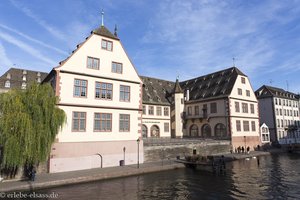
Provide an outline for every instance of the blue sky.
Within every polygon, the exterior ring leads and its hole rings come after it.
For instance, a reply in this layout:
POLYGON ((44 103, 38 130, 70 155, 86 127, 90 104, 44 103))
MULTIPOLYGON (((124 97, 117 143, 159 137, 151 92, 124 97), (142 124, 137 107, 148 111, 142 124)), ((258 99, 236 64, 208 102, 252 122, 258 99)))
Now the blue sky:
POLYGON ((101 25, 101 8, 105 11, 104 25, 112 31, 117 23, 119 37, 140 75, 155 77, 174 81, 179 74, 181 81, 233 66, 233 56, 235 60, 235 65, 249 76, 254 90, 265 84, 289 90, 296 93, 300 92, 300 1, 286 0, 225 0, 150 0, 30 0, 2 0, 0 6, 0 75, 11 67, 15 67, 48 72, 71 53, 90 33, 94 29, 101 25))

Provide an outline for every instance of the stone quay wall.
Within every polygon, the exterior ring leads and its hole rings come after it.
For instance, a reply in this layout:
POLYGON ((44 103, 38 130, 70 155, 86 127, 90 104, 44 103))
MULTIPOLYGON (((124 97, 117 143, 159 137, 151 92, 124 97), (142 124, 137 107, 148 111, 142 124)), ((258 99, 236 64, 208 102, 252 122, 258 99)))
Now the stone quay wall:
POLYGON ((144 163, 151 162, 164 161, 173 160, 177 158, 178 156, 182 158, 186 155, 191 155, 194 153, 202 155, 217 155, 226 154, 230 153, 231 145, 229 140, 198 140, 176 139, 171 139, 163 141, 155 140, 150 141, 144 140, 144 163))

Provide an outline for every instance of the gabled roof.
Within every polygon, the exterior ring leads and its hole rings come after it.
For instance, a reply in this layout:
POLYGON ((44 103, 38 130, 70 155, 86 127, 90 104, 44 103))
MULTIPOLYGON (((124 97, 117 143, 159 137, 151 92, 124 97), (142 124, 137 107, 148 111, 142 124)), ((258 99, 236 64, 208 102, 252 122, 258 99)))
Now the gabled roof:
POLYGON ((140 77, 143 82, 143 103, 148 104, 168 105, 170 105, 172 100, 172 96, 171 96, 174 91, 175 83, 170 81, 163 80, 149 77, 141 76, 140 77))
POLYGON ((264 85, 259 88, 259 89, 255 91, 256 96, 258 99, 261 98, 274 97, 278 97, 283 98, 296 100, 299 99, 299 95, 296 94, 288 91, 286 91, 281 88, 279 88, 271 86, 264 85))
POLYGON ((93 33, 106 37, 114 39, 119 40, 119 39, 116 35, 111 33, 105 26, 100 26, 100 27, 92 31, 91 33, 93 33))
POLYGON ((245 76, 246 78, 246 75, 239 70, 239 69, 235 67, 231 67, 231 68, 226 69, 209 74, 195 78, 190 80, 184 81, 180 83, 181 87, 185 90, 189 90, 189 100, 200 100, 218 98, 222 97, 226 97, 230 95, 235 82, 238 75, 245 76))
POLYGON ((41 83, 44 79, 48 74, 48 73, 37 71, 28 70, 26 69, 10 68, 8 71, 3 74, 0 78, 0 88, 3 89, 12 89, 16 88, 21 89, 22 83, 24 82, 27 84, 29 84, 37 80, 39 76, 41 80, 41 83), (5 88, 5 82, 8 81, 10 82, 10 88, 5 88), (23 75, 27 76, 26 77, 26 81, 23 80, 23 75))

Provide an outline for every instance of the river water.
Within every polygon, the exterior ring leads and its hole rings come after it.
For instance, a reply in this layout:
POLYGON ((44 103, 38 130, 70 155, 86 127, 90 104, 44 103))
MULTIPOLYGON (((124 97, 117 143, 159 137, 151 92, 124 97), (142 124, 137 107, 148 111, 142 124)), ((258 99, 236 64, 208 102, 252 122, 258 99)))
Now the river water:
POLYGON ((300 199, 300 155, 284 154, 276 154, 278 155, 264 156, 247 160, 239 160, 226 164, 227 172, 222 174, 216 174, 188 169, 180 169, 116 179, 66 186, 36 191, 40 193, 54 193, 58 194, 58 199, 70 199, 79 200, 86 199, 133 200, 138 199, 161 200, 176 199, 180 200, 191 199, 300 199))

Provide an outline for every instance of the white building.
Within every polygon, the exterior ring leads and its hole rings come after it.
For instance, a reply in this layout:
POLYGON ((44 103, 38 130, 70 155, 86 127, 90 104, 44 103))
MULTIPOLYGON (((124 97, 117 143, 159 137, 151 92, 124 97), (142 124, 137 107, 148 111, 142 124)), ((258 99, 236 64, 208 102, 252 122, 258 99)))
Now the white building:
POLYGON ((66 60, 62 61, 58 67, 54 68, 45 80, 51 83, 55 89, 56 94, 59 98, 58 106, 65 111, 67 118, 67 123, 58 135, 55 143, 52 148, 49 167, 49 172, 57 172, 77 170, 101 167, 117 166, 125 160, 125 164, 135 164, 138 162, 143 162, 143 141, 139 139, 141 135, 142 95, 142 82, 133 65, 127 55, 116 33, 112 34, 107 28, 103 26, 91 32, 91 35, 82 43, 76 46, 77 48, 66 60))
POLYGON ((259 111, 260 115, 261 123, 265 123, 269 126, 271 142, 277 142, 281 144, 300 143, 300 129, 299 106, 299 96, 293 93, 284 90, 279 88, 264 85, 255 92, 257 97, 259 101, 259 111))

